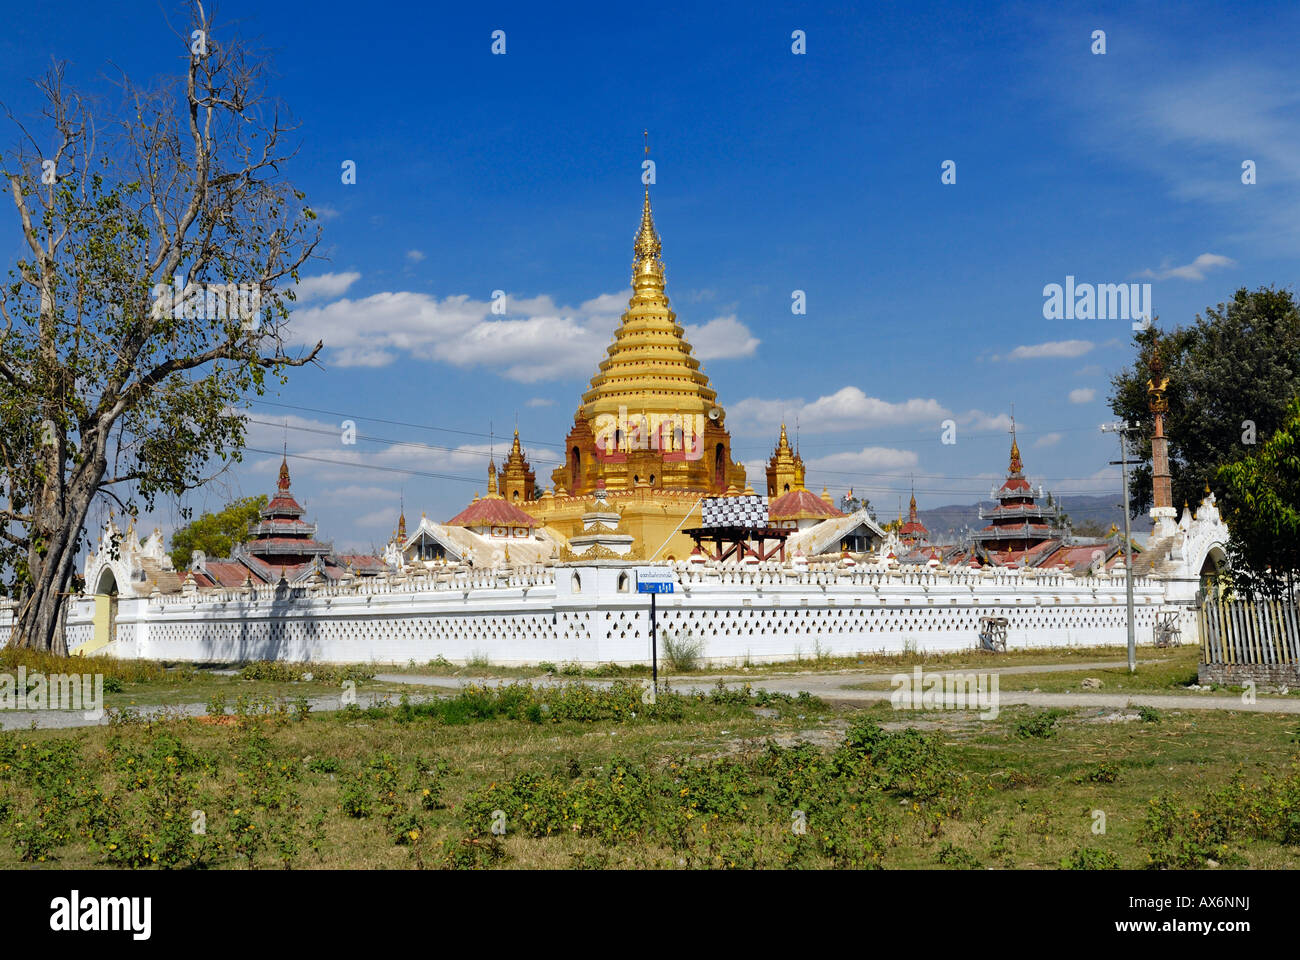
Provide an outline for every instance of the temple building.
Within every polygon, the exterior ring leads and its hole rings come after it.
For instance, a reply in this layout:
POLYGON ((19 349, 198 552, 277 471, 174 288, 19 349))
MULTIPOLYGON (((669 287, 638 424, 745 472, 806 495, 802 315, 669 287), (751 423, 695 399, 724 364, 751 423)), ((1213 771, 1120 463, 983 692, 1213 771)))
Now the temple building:
MULTIPOLYGON (((1011 448, 1008 475, 1001 487, 991 493, 998 505, 988 510, 980 507, 979 518, 991 522, 972 536, 977 553, 995 563, 1004 565, 1031 557, 1036 550, 1062 537, 1064 532, 1057 527, 1058 511, 1054 508, 1038 504, 1032 487, 1024 476, 1023 465, 1013 423, 1011 448)), ((1043 495, 1040 486, 1038 496, 1043 495)))
MULTIPOLYGON (((742 492, 746 487, 745 468, 732 459, 730 435, 725 425, 725 414, 668 301, 661 239, 656 231, 647 187, 639 227, 633 244, 632 295, 608 350, 580 403, 565 443, 565 464, 552 472, 553 490, 537 493, 533 472, 520 449, 517 435, 504 471, 501 496, 508 505, 517 507, 562 542, 590 531, 589 514, 615 512, 619 517, 619 533, 633 537, 627 556, 644 559, 682 559, 690 553, 692 541, 679 531, 698 519, 700 498, 742 492)), ((802 479, 802 461, 798 461, 798 479, 802 479)))
POLYGON ((786 427, 783 422, 777 444, 769 461, 766 472, 769 503, 768 511, 769 521, 773 527, 802 531, 831 518, 845 517, 845 513, 834 506, 827 490, 819 497, 806 489, 804 464, 798 452, 790 447, 786 427))
POLYGON ((790 448, 785 423, 782 423, 778 443, 769 461, 766 472, 767 480, 767 496, 773 501, 787 493, 803 489, 805 485, 805 476, 804 463, 797 450, 790 448))
POLYGON ((917 507, 913 488, 909 503, 908 520, 899 529, 899 539, 906 544, 911 545, 928 542, 930 534, 928 529, 918 520, 917 507))
MULTIPOLYGON (((518 432, 516 428, 511 448, 500 475, 501 490, 503 498, 513 504, 534 500, 536 493, 535 474, 522 453, 518 432)), ((490 462, 490 473, 494 468, 490 462)))
POLYGON ((310 579, 332 582, 385 573, 389 569, 382 558, 371 555, 337 555, 331 543, 316 540, 317 526, 304 520, 305 511, 292 494, 289 468, 285 457, 280 466, 276 495, 259 511, 259 519, 249 526, 249 539, 234 547, 229 558, 208 558, 201 550, 193 553, 185 580, 200 588, 274 584, 282 579, 291 584, 306 582, 310 579))

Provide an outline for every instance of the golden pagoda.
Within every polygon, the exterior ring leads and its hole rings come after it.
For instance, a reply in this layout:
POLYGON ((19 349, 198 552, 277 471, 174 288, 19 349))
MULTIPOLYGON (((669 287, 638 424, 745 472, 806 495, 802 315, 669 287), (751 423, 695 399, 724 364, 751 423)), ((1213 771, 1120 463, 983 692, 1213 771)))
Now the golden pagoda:
POLYGON ((767 480, 767 494, 769 498, 776 498, 805 488, 805 477, 804 464, 799 453, 790 446, 787 435, 786 425, 782 423, 778 443, 770 459, 766 470, 767 480))
MULTIPOLYGON (((588 391, 584 393, 565 444, 565 464, 551 473, 555 492, 533 500, 520 493, 519 506, 565 537, 582 532, 584 514, 593 511, 598 490, 606 507, 620 512, 620 530, 635 537, 633 553, 644 559, 688 556, 693 542, 679 530, 694 525, 687 517, 698 519, 700 498, 746 489, 745 468, 733 461, 724 412, 666 297, 661 241, 656 230, 647 186, 640 225, 634 241, 633 295, 588 391)), ((508 473, 505 497, 515 502, 508 473)))
POLYGON ((535 474, 522 453, 518 432, 517 428, 514 433, 511 449, 501 472, 501 484, 503 497, 512 503, 517 504, 535 499, 535 474))

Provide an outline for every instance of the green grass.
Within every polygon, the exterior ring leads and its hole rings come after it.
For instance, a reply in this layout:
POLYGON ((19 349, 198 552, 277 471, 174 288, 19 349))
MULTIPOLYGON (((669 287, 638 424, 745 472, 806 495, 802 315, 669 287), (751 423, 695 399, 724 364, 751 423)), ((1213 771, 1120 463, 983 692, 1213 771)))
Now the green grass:
MULTIPOLYGON (((4 646, 0 651, 0 672, 15 673, 21 665, 29 674, 103 674, 105 687, 104 706, 116 709, 178 706, 189 704, 205 704, 214 696, 224 696, 232 706, 239 696, 282 698, 337 696, 342 688, 339 682, 325 682, 325 674, 366 673, 362 668, 324 664, 265 665, 258 663, 245 666, 244 671, 264 675, 269 679, 251 679, 216 671, 233 666, 224 664, 203 665, 147 660, 123 660, 106 657, 59 656, 4 646), (313 681, 289 679, 305 672, 313 674, 313 681)), ((399 695, 413 688, 399 682, 381 682, 360 678, 355 680, 357 692, 399 695)))
POLYGON ((993 722, 966 712, 894 712, 885 704, 839 711, 814 700, 718 691, 644 701, 639 683, 610 689, 477 688, 439 701, 293 718, 288 713, 220 728, 182 720, 65 731, 27 731, 0 736, 0 866, 90 867, 201 862, 214 868, 501 866, 519 868, 837 867, 932 868, 1102 866, 1141 867, 1173 850, 1202 866, 1210 852, 1227 867, 1300 868, 1300 835, 1287 835, 1278 815, 1300 801, 1296 718, 1256 713, 1160 710, 1159 722, 1096 723, 1110 710, 1064 710, 1044 724, 1036 708, 1006 707, 993 722), (508 815, 503 839, 490 833, 497 809, 508 815), (196 809, 206 822, 200 841, 190 831, 196 809), (1182 834, 1204 820, 1217 827, 1191 837, 1182 834), (1094 834, 1095 810, 1105 813, 1106 833, 1094 834), (806 833, 791 829, 799 810, 806 818, 806 833), (1176 835, 1154 840, 1151 823, 1176 835), (1229 809, 1239 796, 1251 798, 1249 808, 1229 809))
MULTIPOLYGON (((910 652, 862 651, 846 656, 817 655, 813 652, 799 658, 770 662, 755 662, 745 659, 723 664, 702 662, 689 670, 671 671, 661 648, 659 667, 661 675, 692 677, 770 675, 869 670, 880 672, 917 666, 949 669, 1027 664, 1064 664, 1079 662, 1122 661, 1126 656, 1125 648, 1113 646, 1089 646, 1035 649, 1017 649, 998 654, 982 651, 973 644, 969 649, 944 652, 910 652)), ((412 661, 404 665, 371 665, 379 673, 476 677, 530 678, 550 672, 541 665, 505 666, 482 663, 458 666, 440 657, 424 663, 412 661)), ((650 676, 649 664, 601 664, 584 666, 570 663, 551 664, 559 676, 610 679, 650 676)), ((1168 651, 1140 646, 1140 658, 1163 658, 1168 651)), ((1195 651, 1192 647, 1174 648, 1195 651)))
MULTIPOLYGON (((1136 693, 1185 694, 1189 696, 1221 695, 1239 692, 1241 688, 1216 686, 1212 689, 1190 690, 1190 686, 1197 683, 1198 649, 1192 645, 1163 650, 1143 649, 1139 655, 1137 672, 1131 674, 1124 662, 1109 667, 1041 673, 998 673, 999 692, 1030 691, 1045 693, 1136 693), (1085 688, 1081 685, 1085 679, 1101 680, 1101 688, 1085 688)), ((958 670, 964 667, 987 670, 1019 664, 1003 661, 1000 656, 995 660, 955 665, 929 666, 933 669, 958 670)), ((892 684, 886 680, 872 680, 850 685, 852 689, 890 690, 892 684)), ((1278 694, 1260 689, 1259 696, 1273 696, 1278 694)), ((1300 690, 1288 691, 1287 696, 1300 695, 1300 690)))

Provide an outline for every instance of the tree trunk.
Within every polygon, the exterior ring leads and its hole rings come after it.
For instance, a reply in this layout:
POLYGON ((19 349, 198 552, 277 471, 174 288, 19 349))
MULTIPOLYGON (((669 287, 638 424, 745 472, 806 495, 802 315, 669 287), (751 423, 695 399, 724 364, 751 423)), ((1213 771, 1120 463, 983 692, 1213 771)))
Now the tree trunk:
POLYGON ((67 590, 71 580, 80 543, 80 536, 90 505, 91 495, 85 491, 96 489, 104 471, 101 465, 94 473, 93 482, 79 484, 73 490, 65 490, 63 513, 45 526, 42 536, 45 549, 39 553, 34 545, 29 554, 29 566, 32 578, 31 591, 16 620, 12 644, 62 656, 67 654, 65 630, 67 590))

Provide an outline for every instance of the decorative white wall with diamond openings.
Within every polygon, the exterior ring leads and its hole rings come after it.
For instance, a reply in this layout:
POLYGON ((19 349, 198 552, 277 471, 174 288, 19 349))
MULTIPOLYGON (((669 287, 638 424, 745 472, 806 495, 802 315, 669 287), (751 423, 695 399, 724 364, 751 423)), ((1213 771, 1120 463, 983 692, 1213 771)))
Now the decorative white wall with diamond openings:
MULTIPOLYGON (((648 662, 650 655, 649 596, 618 590, 618 577, 636 566, 615 560, 507 572, 473 573, 370 582, 356 586, 164 596, 119 600, 116 641, 105 651, 117 656, 200 661, 267 659, 403 663, 444 657, 457 663, 483 657, 496 664, 648 662)), ((1066 574, 888 573, 834 567, 802 571, 773 563, 746 569, 677 564, 677 592, 657 597, 659 630, 703 641, 705 658, 721 663, 851 654, 861 651, 950 650, 975 646, 981 616, 1007 616, 1011 646, 1122 645, 1126 642, 1124 579, 1075 578, 1066 574)), ((1174 601, 1184 610, 1184 639, 1194 643, 1193 589, 1177 580, 1135 579, 1135 621, 1139 642, 1150 642, 1157 610, 1174 601)), ((68 639, 72 651, 90 639, 93 601, 81 598, 70 605, 68 639)))

